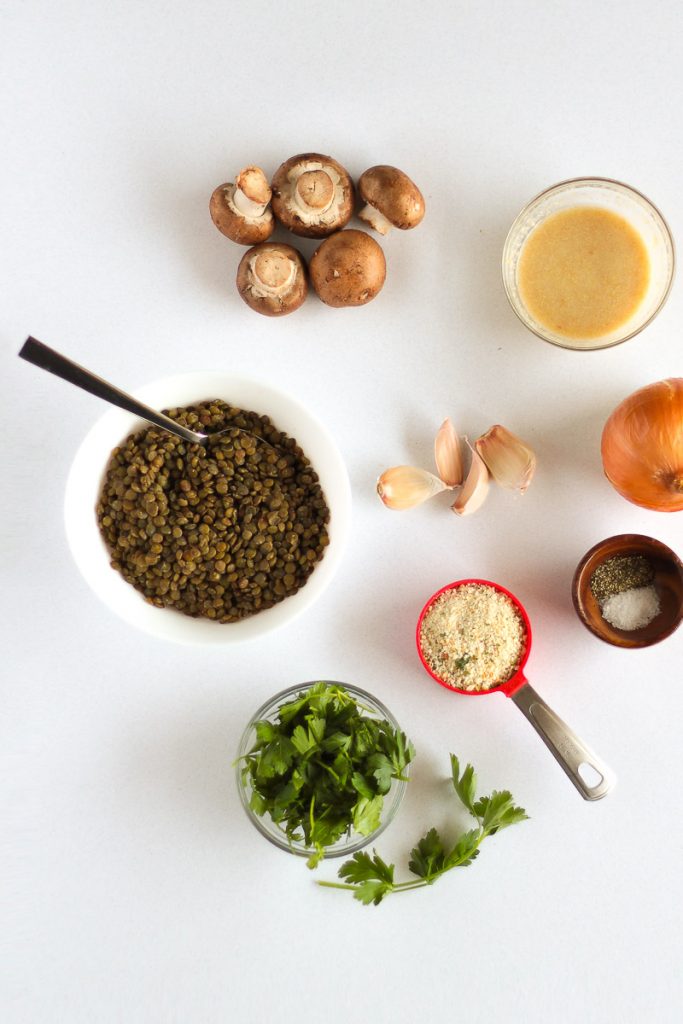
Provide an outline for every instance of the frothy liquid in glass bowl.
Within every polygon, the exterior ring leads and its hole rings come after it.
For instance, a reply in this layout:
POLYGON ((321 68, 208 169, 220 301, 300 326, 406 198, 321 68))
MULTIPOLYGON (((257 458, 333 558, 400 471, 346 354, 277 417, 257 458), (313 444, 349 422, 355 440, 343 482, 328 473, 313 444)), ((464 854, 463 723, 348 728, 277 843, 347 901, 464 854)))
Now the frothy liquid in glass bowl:
POLYGON ((646 295, 650 276, 650 262, 646 246, 639 232, 623 217, 607 209, 590 206, 576 206, 550 215, 533 229, 522 249, 518 270, 518 281, 520 296, 529 313, 539 324, 566 338, 593 339, 608 334, 627 322, 636 311, 646 295))

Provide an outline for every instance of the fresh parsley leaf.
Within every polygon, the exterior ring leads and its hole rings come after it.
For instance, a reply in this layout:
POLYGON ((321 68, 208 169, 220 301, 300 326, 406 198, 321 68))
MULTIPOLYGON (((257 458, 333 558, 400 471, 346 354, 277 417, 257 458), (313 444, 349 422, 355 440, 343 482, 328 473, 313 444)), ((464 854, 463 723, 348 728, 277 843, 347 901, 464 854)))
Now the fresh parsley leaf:
POLYGON ((409 869, 414 874, 431 882, 434 876, 441 872, 444 867, 444 848, 440 835, 436 829, 432 828, 418 843, 411 853, 411 858, 409 862, 409 869))
POLYGON ((369 770, 376 781, 376 786, 379 793, 385 794, 389 792, 393 778, 397 773, 390 759, 384 754, 379 753, 369 756, 367 764, 369 770))
POLYGON ((475 797, 476 791, 477 779, 471 764, 468 764, 460 776, 460 768, 458 758, 452 754, 450 756, 453 785, 461 801, 470 813, 474 814, 473 802, 475 797))
POLYGON ((309 734, 314 739, 317 744, 320 744, 325 734, 326 728, 326 723, 325 719, 314 715, 309 715, 307 718, 309 734))
POLYGON ((276 735, 262 750, 257 762, 257 768, 258 774, 266 778, 271 778, 277 775, 283 775, 291 765, 295 749, 290 739, 284 735, 276 735))
POLYGON ((381 814, 383 802, 382 796, 378 794, 369 799, 365 797, 361 797, 355 806, 353 814, 353 828, 362 835, 369 835, 379 827, 381 820, 381 814))
POLYGON ((468 866, 478 855, 479 851, 478 847, 482 839, 482 833, 478 828, 467 832, 460 837, 455 845, 445 858, 444 863, 444 869, 468 866))
POLYGON ((376 880, 369 880, 362 883, 355 888, 354 894, 354 898, 365 905, 373 904, 378 905, 387 893, 393 890, 384 882, 376 880))
POLYGON ((514 806, 508 809, 500 816, 497 831, 510 826, 524 820, 528 820, 528 816, 523 808, 514 806))
POLYGON ((300 711, 309 705, 311 690, 307 693, 301 694, 298 698, 283 705, 278 710, 278 717, 281 725, 286 726, 296 718, 300 711))
POLYGON ((298 798, 299 788, 294 781, 290 780, 283 786, 279 789, 273 800, 273 810, 276 812, 282 812, 291 805, 298 798))
POLYGON ((493 791, 490 796, 477 802, 475 809, 480 820, 482 827, 487 833, 492 834, 499 828, 507 813, 514 808, 512 794, 508 791, 493 791))
POLYGON ((322 680, 311 685, 305 695, 306 701, 311 706, 316 705, 323 708, 330 700, 333 700, 338 691, 338 687, 328 685, 322 680))
POLYGON ((354 883, 358 883, 372 879, 378 879, 392 886, 394 875, 394 865, 387 865, 373 849, 373 857, 363 851, 356 852, 351 859, 344 863, 338 873, 340 877, 354 883))
POLYGON ((482 826, 489 836, 494 836, 501 829, 525 820, 528 816, 522 807, 514 807, 512 796, 507 790, 502 793, 491 793, 483 817, 482 826))
POLYGON ((332 733, 328 733, 321 742, 321 747, 327 753, 339 750, 347 751, 353 738, 350 735, 342 731, 338 730, 332 733))
POLYGON ((318 739, 311 733, 310 726, 308 730, 302 725, 297 725, 293 731, 291 741, 297 752, 303 755, 317 748, 318 744, 318 739))
POLYGON ((272 722, 265 720, 261 720, 256 723, 255 728, 257 743, 259 745, 263 745, 268 743, 274 739, 277 733, 276 727, 272 722))
POLYGON ((352 774, 351 781, 354 788, 359 794, 367 799, 372 799, 375 794, 366 777, 357 771, 352 774))
POLYGON ((347 821, 342 818, 338 818, 333 820, 318 818, 313 824, 308 833, 308 842, 320 848, 332 845, 344 834, 348 827, 347 821))
POLYGON ((249 806, 258 816, 263 816, 265 814, 268 807, 268 803, 264 797, 257 791, 253 790, 250 797, 249 806))
POLYGON ((389 754, 393 768, 395 777, 402 778, 408 765, 413 759, 415 755, 414 747, 403 732, 398 731, 395 735, 393 744, 390 744, 390 749, 386 752, 389 754))
POLYGON ((355 757, 360 758, 371 755, 376 750, 378 733, 375 724, 370 720, 363 719, 358 725, 354 733, 352 744, 352 750, 355 757))

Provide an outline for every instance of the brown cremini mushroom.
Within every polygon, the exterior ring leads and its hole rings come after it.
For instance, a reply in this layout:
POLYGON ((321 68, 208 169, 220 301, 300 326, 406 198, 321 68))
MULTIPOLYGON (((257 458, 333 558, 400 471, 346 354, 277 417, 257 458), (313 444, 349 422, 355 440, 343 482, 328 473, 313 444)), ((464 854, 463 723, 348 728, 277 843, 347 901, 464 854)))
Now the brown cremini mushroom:
POLYGON ((351 229, 335 233, 323 241, 311 258, 309 270, 313 287, 323 302, 334 307, 356 306, 365 304, 376 296, 384 284, 386 273, 385 257, 379 244, 365 232, 351 229))
POLYGON ((266 316, 281 316, 295 311, 305 300, 308 290, 306 267, 302 255, 294 248, 288 244, 264 242, 251 248, 244 255, 239 265, 237 275, 237 288, 242 298, 252 309, 266 316))
POLYGON ((370 168, 361 175, 358 184, 358 191, 365 205, 358 214, 359 218, 384 236, 394 227, 404 230, 413 228, 419 224, 423 218, 425 210, 424 198, 414 182, 403 172, 397 168, 387 165, 378 165, 370 168))
POLYGON ((272 204, 275 218, 296 235, 313 238, 325 237, 342 228, 349 220, 353 212, 354 202, 354 192, 353 183, 347 171, 332 157, 314 153, 304 153, 293 157, 283 163, 275 173, 272 182, 272 204))
POLYGON ((210 202, 210 211, 212 219, 219 231, 238 244, 253 245, 268 239, 274 230, 275 223, 270 203, 272 193, 264 172, 259 167, 249 166, 238 174, 234 183, 226 183, 217 187, 212 194, 210 202))

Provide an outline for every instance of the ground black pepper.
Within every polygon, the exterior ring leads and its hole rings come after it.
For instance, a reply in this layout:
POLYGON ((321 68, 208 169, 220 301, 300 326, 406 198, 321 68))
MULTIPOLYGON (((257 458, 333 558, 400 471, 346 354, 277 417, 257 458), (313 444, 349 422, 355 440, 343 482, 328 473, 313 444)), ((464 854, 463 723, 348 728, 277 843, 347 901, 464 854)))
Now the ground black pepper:
POLYGON ((654 568, 648 559, 641 555, 615 555, 600 563, 592 573, 590 581, 590 588, 600 606, 611 596, 633 589, 648 586, 654 580, 654 568))

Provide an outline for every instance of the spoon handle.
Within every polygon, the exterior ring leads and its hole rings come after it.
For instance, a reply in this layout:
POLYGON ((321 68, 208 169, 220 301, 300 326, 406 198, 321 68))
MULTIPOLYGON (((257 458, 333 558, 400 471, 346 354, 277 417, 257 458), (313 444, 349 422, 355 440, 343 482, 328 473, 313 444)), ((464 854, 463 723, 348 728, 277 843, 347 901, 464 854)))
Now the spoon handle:
POLYGON ((85 391, 172 433, 189 442, 203 444, 205 440, 204 435, 194 432, 161 413, 150 408, 126 393, 32 337, 28 337, 18 355, 29 362, 79 387, 85 391))
POLYGON ((527 682, 518 690, 511 694, 511 698, 535 729, 574 785, 586 800, 594 801, 606 796, 616 782, 616 776, 586 744, 571 730, 534 690, 527 682), (591 778, 584 778, 580 771, 581 766, 588 769, 585 773, 591 778))

